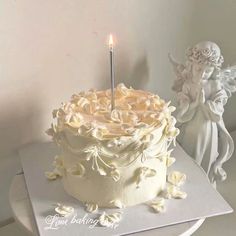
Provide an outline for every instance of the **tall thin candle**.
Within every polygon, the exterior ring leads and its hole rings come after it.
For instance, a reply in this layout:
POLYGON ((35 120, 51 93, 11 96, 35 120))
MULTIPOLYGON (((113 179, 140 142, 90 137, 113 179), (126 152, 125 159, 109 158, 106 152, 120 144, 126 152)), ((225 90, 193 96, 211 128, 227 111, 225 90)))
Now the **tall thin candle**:
POLYGON ((110 71, 111 87, 111 111, 114 110, 115 106, 115 100, 114 91, 115 81, 114 64, 114 55, 113 38, 111 34, 110 33, 109 40, 109 48, 110 64, 110 71))

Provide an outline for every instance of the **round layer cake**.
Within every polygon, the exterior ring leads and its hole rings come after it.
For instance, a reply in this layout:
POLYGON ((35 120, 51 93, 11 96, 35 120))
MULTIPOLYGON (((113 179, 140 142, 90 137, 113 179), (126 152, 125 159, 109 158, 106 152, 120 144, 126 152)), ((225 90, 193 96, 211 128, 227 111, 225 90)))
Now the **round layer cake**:
POLYGON ((72 196, 85 203, 96 204, 101 207, 130 206, 145 202, 156 197, 164 188, 166 183, 166 174, 167 168, 171 163, 170 153, 167 149, 178 133, 178 129, 174 127, 175 123, 175 119, 171 114, 174 108, 152 93, 127 87, 123 84, 119 84, 115 90, 115 109, 111 112, 111 107, 110 90, 100 91, 91 90, 73 95, 70 101, 64 104, 58 109, 53 111, 53 117, 57 120, 47 132, 53 139, 61 149, 61 153, 57 160, 59 164, 65 191, 72 196))

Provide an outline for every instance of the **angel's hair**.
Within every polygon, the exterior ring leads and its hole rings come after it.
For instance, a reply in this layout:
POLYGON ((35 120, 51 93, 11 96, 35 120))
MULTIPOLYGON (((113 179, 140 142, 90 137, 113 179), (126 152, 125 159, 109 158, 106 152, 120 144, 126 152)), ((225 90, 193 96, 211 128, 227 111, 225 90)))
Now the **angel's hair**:
POLYGON ((212 66, 218 69, 219 68, 221 67, 224 60, 219 47, 218 45, 212 42, 208 41, 204 41, 199 43, 193 47, 187 49, 186 54, 187 60, 193 63, 202 64, 212 66))

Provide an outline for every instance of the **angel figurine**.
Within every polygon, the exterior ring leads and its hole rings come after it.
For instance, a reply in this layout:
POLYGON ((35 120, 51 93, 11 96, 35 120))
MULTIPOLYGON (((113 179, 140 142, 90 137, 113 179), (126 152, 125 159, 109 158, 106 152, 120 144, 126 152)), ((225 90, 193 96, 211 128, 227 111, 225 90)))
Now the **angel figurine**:
POLYGON ((234 150, 234 143, 229 133, 225 127, 223 119, 224 106, 232 93, 236 91, 236 66, 230 67, 226 69, 221 69, 223 58, 220 49, 215 43, 206 41, 207 42, 201 42, 194 46, 188 49, 186 54, 187 60, 184 65, 176 62, 170 54, 169 59, 175 71, 176 79, 172 88, 177 94, 178 107, 177 108, 177 121, 181 132, 177 139, 185 151, 201 165, 207 174, 211 182, 214 183, 219 180, 225 180, 227 175, 222 166, 232 155, 234 150))

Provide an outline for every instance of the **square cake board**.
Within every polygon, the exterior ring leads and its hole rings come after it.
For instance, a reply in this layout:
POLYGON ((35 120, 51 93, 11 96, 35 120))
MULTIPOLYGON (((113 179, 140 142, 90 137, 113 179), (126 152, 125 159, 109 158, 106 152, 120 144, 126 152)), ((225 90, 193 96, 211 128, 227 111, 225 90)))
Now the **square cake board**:
POLYGON ((187 199, 174 199, 166 200, 166 205, 167 209, 165 213, 154 213, 147 205, 143 204, 123 209, 100 209, 98 214, 91 214, 86 212, 82 203, 67 194, 64 190, 60 179, 53 181, 48 181, 45 176, 44 172, 53 170, 52 164, 54 157, 58 152, 57 147, 52 143, 36 143, 19 150, 26 183, 33 211, 40 236, 62 236, 67 235, 74 236, 83 235, 90 236, 120 235, 124 235, 176 224, 229 213, 233 211, 229 205, 217 191, 212 186, 209 182, 202 168, 198 166, 192 158, 188 156, 178 144, 171 155, 176 158, 176 162, 172 166, 168 168, 168 172, 175 170, 185 173, 187 176, 186 184, 180 188, 188 194, 187 199), (123 212, 122 219, 117 228, 109 228, 97 226, 92 228, 85 221, 89 219, 96 219, 103 211, 110 212, 123 212), (74 207, 75 211, 71 216, 67 217, 67 221, 58 221, 53 222, 52 216, 56 214, 54 210, 56 203, 62 203, 74 207), (73 218, 78 220, 79 224, 72 220, 73 218), (86 219, 81 222, 80 219, 86 219))

